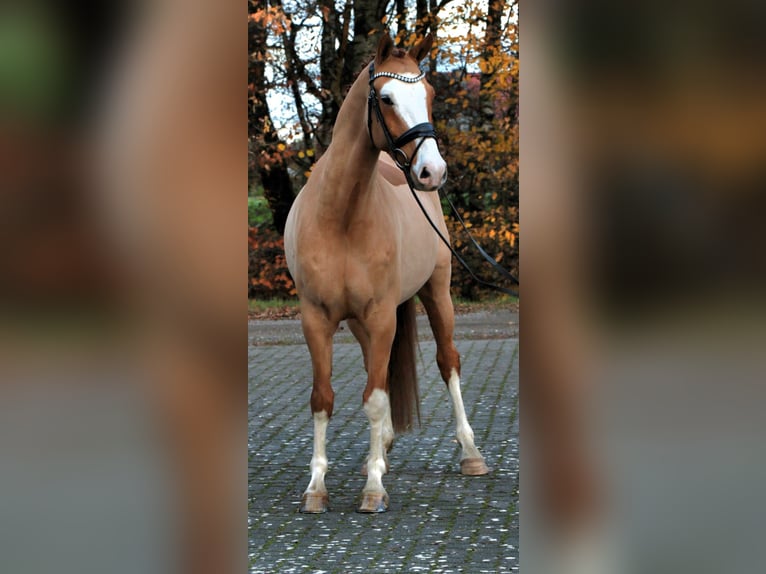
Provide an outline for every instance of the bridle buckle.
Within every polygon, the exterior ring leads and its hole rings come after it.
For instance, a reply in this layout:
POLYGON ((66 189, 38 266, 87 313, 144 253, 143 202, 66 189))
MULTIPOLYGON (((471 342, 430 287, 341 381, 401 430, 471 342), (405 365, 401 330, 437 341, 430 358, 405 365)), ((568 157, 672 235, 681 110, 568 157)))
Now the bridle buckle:
POLYGON ((410 165, 408 156, 404 150, 400 148, 395 148, 391 153, 392 158, 399 169, 404 170, 408 169, 410 165), (399 161, 401 157, 403 160, 399 161))

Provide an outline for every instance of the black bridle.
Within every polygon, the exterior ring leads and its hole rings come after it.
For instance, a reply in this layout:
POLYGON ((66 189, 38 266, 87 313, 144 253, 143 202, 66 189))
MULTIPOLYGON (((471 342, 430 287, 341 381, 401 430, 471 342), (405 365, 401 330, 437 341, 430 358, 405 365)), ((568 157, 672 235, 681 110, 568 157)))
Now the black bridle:
MULTIPOLYGON (((425 77, 425 72, 413 77, 405 76, 391 72, 380 72, 375 74, 374 61, 369 65, 369 90, 367 112, 367 123, 368 133, 373 147, 377 147, 372 134, 372 113, 374 112, 377 120, 380 125, 386 140, 388 152, 399 169, 403 172, 411 192, 419 207, 429 223, 443 243, 448 247, 452 254, 476 281, 482 285, 504 293, 518 297, 518 292, 480 279, 451 245, 431 219, 416 192, 411 173, 411 165, 419 150, 427 138, 438 139, 433 125, 429 122, 418 124, 409 129, 395 139, 388 128, 381 111, 377 92, 374 86, 374 80, 380 77, 387 77, 407 83, 417 83, 425 77), (417 138, 423 138, 417 144, 410 158, 402 148, 417 138)), ((511 274, 483 249, 470 233, 454 205, 445 193, 446 199, 463 229, 482 256, 501 274, 515 283, 519 284, 518 279, 511 274)))
POLYGON ((419 83, 425 76, 425 72, 413 77, 405 76, 391 72, 380 72, 375 74, 374 61, 369 65, 369 88, 367 121, 368 133, 373 146, 376 147, 372 133, 372 113, 374 112, 377 120, 381 127, 387 143, 387 150, 398 167, 404 172, 408 182, 412 188, 411 175, 410 171, 412 163, 421 147, 428 137, 435 140, 437 136, 433 125, 429 122, 420 123, 409 129, 395 139, 392 135, 384 119, 380 106, 378 95, 374 85, 374 80, 380 77, 387 77, 407 83, 419 83), (406 145, 417 138, 421 138, 410 158, 403 149, 406 145))

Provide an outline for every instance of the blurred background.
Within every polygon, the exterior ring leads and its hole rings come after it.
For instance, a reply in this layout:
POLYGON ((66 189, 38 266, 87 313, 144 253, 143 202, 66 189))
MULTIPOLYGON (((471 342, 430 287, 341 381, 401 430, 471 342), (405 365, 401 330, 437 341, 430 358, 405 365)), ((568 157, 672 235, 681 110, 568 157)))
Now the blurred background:
POLYGON ((619 3, 592 1, 527 3, 520 11, 525 68, 521 84, 524 238, 524 319, 521 323, 522 447, 522 572, 760 572, 764 554, 758 524, 766 509, 761 489, 766 469, 763 441, 764 357, 764 237, 761 233, 766 181, 766 108, 764 8, 754 3, 645 2, 619 3))
POLYGON ((2 2, 0 13, 0 356, 0 571, 9 573, 64 572, 202 572, 242 570, 246 559, 246 351, 245 296, 246 175, 244 87, 245 7, 209 6, 202 2, 58 2, 26 0, 2 2))

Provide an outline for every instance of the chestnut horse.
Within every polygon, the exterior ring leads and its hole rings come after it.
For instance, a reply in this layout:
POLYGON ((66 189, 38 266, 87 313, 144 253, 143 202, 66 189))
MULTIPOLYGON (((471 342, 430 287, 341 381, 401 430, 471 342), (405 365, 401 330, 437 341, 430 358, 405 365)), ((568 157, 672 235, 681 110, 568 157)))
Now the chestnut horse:
POLYGON ((354 82, 337 116, 331 143, 292 206, 285 229, 285 255, 299 295, 302 326, 313 364, 311 408, 314 424, 314 442, 310 482, 302 498, 301 512, 318 513, 328 510, 329 499, 324 480, 328 465, 325 447, 327 426, 333 411, 334 393, 331 386, 332 340, 340 321, 345 320, 361 346, 368 378, 362 401, 370 424, 370 447, 360 512, 384 512, 389 503, 381 478, 388 468, 387 454, 395 435, 411 426, 415 409, 419 415, 414 346, 416 342, 414 300, 416 293, 426 309, 437 347, 437 364, 453 401, 457 425, 457 437, 462 447, 461 470, 464 475, 481 475, 490 472, 474 443, 473 432, 467 420, 460 389, 460 358, 453 341, 454 313, 450 293, 451 255, 421 213, 402 173, 383 151, 390 153, 407 171, 424 207, 446 238, 447 234, 437 189, 446 181, 446 164, 439 152, 433 131, 431 108, 434 92, 419 69, 419 63, 431 50, 432 38, 429 34, 408 52, 394 47, 389 34, 383 34, 373 63, 354 82))

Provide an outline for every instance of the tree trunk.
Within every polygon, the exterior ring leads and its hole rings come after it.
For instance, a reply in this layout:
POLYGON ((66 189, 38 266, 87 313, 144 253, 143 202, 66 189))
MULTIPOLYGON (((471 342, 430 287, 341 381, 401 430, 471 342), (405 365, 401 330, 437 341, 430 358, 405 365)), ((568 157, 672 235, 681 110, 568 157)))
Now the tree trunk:
MULTIPOLYGON (((248 75, 249 93, 248 98, 249 108, 248 137, 250 150, 253 155, 251 170, 258 175, 264 190, 264 194, 272 213, 274 225, 279 233, 283 233, 287 217, 295 195, 285 161, 281 157, 278 147, 281 143, 272 122, 266 96, 265 60, 267 45, 267 31, 260 23, 250 20, 249 25, 249 56, 248 75)), ((250 15, 266 8, 266 0, 257 0, 249 5, 250 15)))
MULTIPOLYGON (((495 72, 494 68, 497 64, 493 60, 494 56, 501 51, 502 19, 506 6, 506 0, 489 0, 486 19, 486 28, 482 53, 482 59, 487 63, 487 67, 482 71, 481 78, 481 85, 484 89, 492 78, 495 72)), ((494 116, 494 102, 491 96, 493 90, 486 90, 482 89, 481 108, 481 113, 484 119, 490 121, 494 116)))
POLYGON ((384 17, 388 0, 353 0, 354 12, 354 36, 344 68, 344 75, 348 78, 355 79, 364 64, 374 56, 376 47, 384 27, 380 20, 384 17))
POLYGON ((416 0, 416 20, 415 31, 418 36, 424 36, 428 31, 430 19, 429 4, 428 0, 416 0))
POLYGON ((396 6, 396 15, 397 29, 396 31, 397 35, 402 35, 403 37, 407 30, 407 19, 406 0, 396 0, 395 4, 396 6))
POLYGON ((335 9, 334 0, 318 0, 323 19, 321 38, 320 69, 320 75, 321 95, 320 100, 322 110, 319 121, 314 132, 314 144, 317 158, 326 150, 331 140, 332 130, 342 101, 341 86, 341 71, 337 64, 339 54, 337 48, 340 26, 339 16, 335 9))
POLYGON ((506 0, 489 0, 487 12, 485 38, 484 45, 486 55, 488 50, 496 50, 500 49, 500 41, 502 30, 502 19, 506 6, 506 0))

